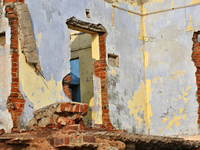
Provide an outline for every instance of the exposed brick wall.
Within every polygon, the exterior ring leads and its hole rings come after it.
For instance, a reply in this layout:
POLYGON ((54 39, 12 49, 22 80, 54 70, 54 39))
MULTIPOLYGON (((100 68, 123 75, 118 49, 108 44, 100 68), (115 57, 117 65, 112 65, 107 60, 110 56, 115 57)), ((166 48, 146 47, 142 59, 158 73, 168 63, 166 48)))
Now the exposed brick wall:
POLYGON ((192 59, 194 62, 197 69, 196 72, 196 83, 198 88, 197 93, 197 98, 198 96, 197 100, 199 105, 198 116, 199 114, 198 121, 199 126, 200 124, 200 44, 197 40, 197 35, 200 34, 200 32, 194 32, 193 37, 193 46, 192 59))
MULTIPOLYGON (((13 123, 14 127, 19 129, 20 127, 20 117, 23 111, 24 107, 25 101, 20 91, 19 90, 19 63, 18 44, 18 18, 17 13, 14 9, 13 7, 7 6, 6 9, 6 17, 8 18, 10 27, 11 27, 11 42, 10 49, 11 47, 12 65, 11 70, 12 74, 11 91, 11 93, 9 97, 8 96, 7 107, 8 109, 11 114, 13 121, 13 123)), ((16 2, 16 0, 5 0, 4 3, 5 4, 9 2, 16 2)), ((25 1, 21 1, 19 2, 23 2, 25 1)))
POLYGON ((66 95, 70 100, 71 98, 71 94, 69 90, 69 83, 71 82, 71 78, 70 74, 67 74, 63 79, 63 90, 66 95))
POLYGON ((105 44, 106 38, 107 33, 101 34, 100 32, 99 37, 99 42, 100 56, 100 60, 97 60, 94 64, 94 72, 95 76, 99 77, 101 80, 101 88, 102 104, 102 108, 103 114, 102 119, 103 117, 103 122, 104 126, 110 130, 114 129, 114 128, 111 123, 109 117, 109 110, 107 100, 107 81, 106 83, 107 76, 106 69, 107 65, 106 60, 106 42, 105 44))

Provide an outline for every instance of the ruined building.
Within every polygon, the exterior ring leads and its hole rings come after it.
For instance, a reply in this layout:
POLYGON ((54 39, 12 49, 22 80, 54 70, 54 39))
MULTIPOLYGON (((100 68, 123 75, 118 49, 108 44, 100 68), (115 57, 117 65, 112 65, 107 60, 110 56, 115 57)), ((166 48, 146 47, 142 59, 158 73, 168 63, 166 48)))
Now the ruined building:
POLYGON ((4 129, 6 133, 30 130, 36 127, 43 127, 52 126, 58 122, 62 124, 80 124, 80 131, 83 126, 103 127, 108 130, 124 129, 127 133, 149 135, 172 136, 198 135, 200 127, 200 33, 200 0, 73 0, 1 0, 0 15, 0 129, 4 129), (66 115, 71 115, 66 122, 66 115))

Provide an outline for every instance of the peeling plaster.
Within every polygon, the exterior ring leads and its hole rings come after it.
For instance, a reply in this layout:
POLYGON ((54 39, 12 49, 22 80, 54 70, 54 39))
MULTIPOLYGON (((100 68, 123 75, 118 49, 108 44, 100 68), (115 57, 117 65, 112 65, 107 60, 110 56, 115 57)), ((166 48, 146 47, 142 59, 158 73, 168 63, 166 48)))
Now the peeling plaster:
MULTIPOLYGON (((195 29, 191 26, 193 25, 192 20, 192 15, 190 15, 190 22, 188 26, 186 27, 186 31, 193 31, 195 29)), ((186 18, 185 20, 185 26, 186 24, 186 18)))
POLYGON ((25 93, 26 97, 33 103, 34 107, 34 109, 38 109, 46 106, 56 102, 57 101, 65 100, 62 88, 62 82, 60 81, 56 82, 53 77, 53 75, 51 75, 51 80, 47 81, 40 75, 37 75, 35 72, 33 67, 26 63, 25 57, 21 50, 20 43, 19 45, 19 78, 23 93, 25 93))
POLYGON ((147 129, 150 122, 150 117, 153 115, 151 110, 151 106, 149 104, 149 95, 151 90, 150 85, 150 80, 148 80, 147 84, 148 88, 145 88, 143 81, 138 89, 134 94, 134 95, 131 100, 128 101, 129 114, 133 116, 136 121, 136 123, 140 126, 137 126, 137 128, 141 128, 141 124, 144 120, 145 122, 147 129), (139 112, 140 114, 144 114, 144 118, 141 118, 139 115, 138 117, 139 112), (147 95, 146 99, 145 96, 145 95, 147 95))
POLYGON ((38 38, 39 42, 41 42, 42 34, 41 32, 39 35, 38 33, 38 38))
POLYGON ((10 133, 13 126, 13 123, 11 115, 8 111, 8 109, 7 109, 4 111, 0 110, 0 129, 4 128, 2 129, 4 129, 6 133, 10 133))
POLYGON ((168 123, 167 129, 172 129, 171 127, 175 122, 175 126, 180 126, 181 124, 179 121, 182 119, 178 116, 174 116, 174 119, 169 122, 168 123))
POLYGON ((172 0, 171 7, 172 9, 174 6, 174 0, 172 0))
POLYGON ((191 0, 191 4, 190 2, 191 6, 192 4, 196 4, 200 2, 200 0, 191 0))

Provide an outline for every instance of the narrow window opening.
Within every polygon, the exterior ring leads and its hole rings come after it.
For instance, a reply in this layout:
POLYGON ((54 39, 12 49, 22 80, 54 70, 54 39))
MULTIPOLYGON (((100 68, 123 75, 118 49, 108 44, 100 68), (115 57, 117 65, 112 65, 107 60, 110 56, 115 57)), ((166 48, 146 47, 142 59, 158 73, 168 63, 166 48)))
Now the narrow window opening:
POLYGON ((5 32, 1 33, 0 34, 0 45, 4 45, 6 41, 5 34, 5 32))
POLYGON ((108 64, 112 66, 119 67, 119 59, 118 55, 110 54, 108 54, 108 64))
POLYGON ((86 14, 86 18, 91 18, 90 14, 90 10, 88 9, 85 10, 86 14))

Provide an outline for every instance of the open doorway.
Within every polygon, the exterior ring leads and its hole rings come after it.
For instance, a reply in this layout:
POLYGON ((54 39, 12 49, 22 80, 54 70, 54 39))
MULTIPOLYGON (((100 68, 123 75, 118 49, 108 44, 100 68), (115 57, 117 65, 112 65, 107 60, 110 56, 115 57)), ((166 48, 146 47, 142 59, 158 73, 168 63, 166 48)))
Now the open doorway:
POLYGON ((65 93, 68 97, 74 101, 80 102, 88 104, 88 108, 87 115, 83 119, 85 125, 104 126, 108 129, 115 129, 110 122, 109 115, 109 110, 107 100, 107 84, 106 80, 107 76, 106 50, 106 40, 107 32, 105 28, 100 24, 95 24, 79 20, 74 17, 70 17, 66 23, 71 32, 70 33, 71 47, 70 51, 71 57, 70 63, 71 69, 70 73, 65 76, 63 80, 63 89, 65 93))
POLYGON ((94 68, 92 58, 91 39, 91 35, 83 32, 72 30, 71 30, 70 34, 71 48, 70 53, 71 51, 71 58, 70 62, 71 72, 70 71, 71 81, 69 87, 72 95, 71 96, 72 101, 85 103, 89 104, 90 100, 94 97, 93 86, 93 76, 94 68))

